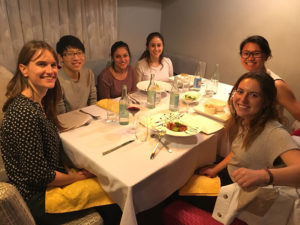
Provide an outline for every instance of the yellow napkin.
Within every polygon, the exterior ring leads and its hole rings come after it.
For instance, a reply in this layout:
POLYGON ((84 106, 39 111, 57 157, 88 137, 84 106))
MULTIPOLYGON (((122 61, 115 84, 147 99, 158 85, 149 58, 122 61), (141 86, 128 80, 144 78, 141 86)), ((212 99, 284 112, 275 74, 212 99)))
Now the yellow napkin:
POLYGON ((62 187, 55 187, 47 188, 45 198, 45 209, 47 213, 62 213, 76 211, 93 207, 98 206, 112 204, 114 203, 104 191, 99 183, 96 178, 91 178, 87 179, 78 181, 66 186, 62 187))
POLYGON ((217 196, 220 190, 221 184, 220 178, 218 176, 214 178, 210 178, 206 176, 198 175, 194 174, 188 181, 179 191, 179 195, 184 196, 217 196))
POLYGON ((115 113, 118 113, 119 111, 119 103, 116 101, 112 99, 103 99, 99 101, 96 104, 100 107, 107 110, 111 111, 115 113))

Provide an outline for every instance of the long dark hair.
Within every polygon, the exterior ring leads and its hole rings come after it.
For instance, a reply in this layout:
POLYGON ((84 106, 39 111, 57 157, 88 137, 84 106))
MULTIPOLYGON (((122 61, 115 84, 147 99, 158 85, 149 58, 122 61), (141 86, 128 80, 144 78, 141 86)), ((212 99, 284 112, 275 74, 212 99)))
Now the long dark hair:
POLYGON ((239 128, 243 127, 242 120, 237 114, 234 108, 233 103, 233 97, 241 81, 245 79, 252 79, 256 80, 259 84, 262 92, 263 103, 261 109, 250 122, 248 132, 244 139, 243 144, 245 148, 249 147, 256 137, 262 132, 264 128, 266 123, 270 120, 277 120, 280 122, 282 121, 276 108, 276 99, 277 91, 274 80, 265 72, 248 72, 241 76, 236 82, 230 94, 228 101, 231 117, 225 122, 225 131, 228 136, 231 143, 235 138, 238 134, 239 128))
POLYGON ((147 37, 146 42, 146 50, 144 51, 139 59, 140 60, 144 58, 146 58, 146 59, 149 65, 150 63, 150 53, 148 49, 149 44, 151 40, 155 37, 157 37, 162 41, 163 45, 163 49, 162 53, 159 58, 159 63, 162 64, 162 60, 164 56, 164 39, 162 35, 158 32, 154 32, 150 33, 147 37))
MULTIPOLYGON (((42 55, 45 50, 50 51, 54 57, 58 65, 58 60, 55 52, 53 48, 49 44, 44 41, 38 41, 34 40, 25 44, 21 50, 18 57, 18 61, 15 74, 8 84, 6 94, 7 100, 3 106, 3 112, 7 111, 7 108, 14 98, 21 94, 24 89, 28 88, 32 89, 28 82, 28 78, 23 75, 19 68, 19 64, 28 65, 32 58, 38 50, 42 50, 38 58, 42 55)), ((45 113, 48 119, 50 119, 59 129, 63 129, 57 118, 56 106, 58 102, 61 98, 61 89, 58 79, 55 84, 54 88, 48 90, 42 101, 45 113)))

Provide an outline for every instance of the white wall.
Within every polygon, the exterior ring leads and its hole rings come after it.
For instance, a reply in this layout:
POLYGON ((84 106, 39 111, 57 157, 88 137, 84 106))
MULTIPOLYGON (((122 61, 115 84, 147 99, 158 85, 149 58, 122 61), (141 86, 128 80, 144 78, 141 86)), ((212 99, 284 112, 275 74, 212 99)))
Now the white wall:
POLYGON ((207 62, 207 73, 211 74, 216 63, 220 63, 221 79, 222 81, 233 84, 240 75, 245 72, 240 63, 239 52, 239 43, 248 36, 256 34, 264 36, 269 42, 273 56, 267 66, 284 79, 296 94, 297 99, 300 101, 300 90, 299 86, 300 62, 299 58, 300 48, 300 0, 253 0, 249 1, 235 0, 164 0, 162 6, 162 18, 161 31, 164 35, 167 42, 166 48, 167 52, 177 53, 183 55, 197 58, 207 62))
POLYGON ((140 56, 145 48, 146 38, 149 33, 156 31, 160 31, 161 23, 161 7, 162 5, 161 0, 118 0, 118 39, 126 42, 129 46, 133 56, 136 58, 140 56))

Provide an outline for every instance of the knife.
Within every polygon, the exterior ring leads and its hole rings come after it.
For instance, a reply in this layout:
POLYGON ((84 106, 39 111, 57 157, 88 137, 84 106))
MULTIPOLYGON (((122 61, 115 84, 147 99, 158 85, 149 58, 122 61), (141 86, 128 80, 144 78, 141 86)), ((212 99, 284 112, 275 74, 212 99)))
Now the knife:
POLYGON ((102 155, 106 155, 124 146, 128 144, 129 144, 135 140, 130 140, 126 142, 121 144, 122 145, 119 145, 113 148, 102 153, 102 155))
POLYGON ((151 154, 150 159, 153 159, 155 155, 156 150, 159 144, 159 141, 154 148, 151 154))

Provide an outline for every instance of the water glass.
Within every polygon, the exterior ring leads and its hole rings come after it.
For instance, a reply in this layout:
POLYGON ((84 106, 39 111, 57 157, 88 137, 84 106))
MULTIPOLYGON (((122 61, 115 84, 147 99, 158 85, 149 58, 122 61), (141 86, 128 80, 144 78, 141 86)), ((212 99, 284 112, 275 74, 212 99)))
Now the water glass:
POLYGON ((106 110, 106 120, 105 120, 107 123, 114 122, 118 119, 117 118, 116 113, 113 112, 109 110, 106 110))
POLYGON ((214 83, 210 80, 206 80, 206 86, 205 93, 205 97, 209 98, 213 97, 215 89, 214 83))
POLYGON ((189 91, 190 85, 190 76, 186 76, 183 80, 183 92, 185 92, 189 91))
POLYGON ((147 127, 149 118, 145 113, 140 113, 135 116, 138 116, 136 120, 135 128, 135 132, 136 140, 140 142, 144 142, 147 141, 149 132, 149 128, 147 127))

